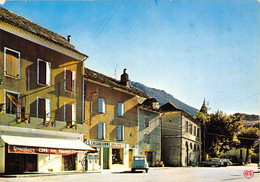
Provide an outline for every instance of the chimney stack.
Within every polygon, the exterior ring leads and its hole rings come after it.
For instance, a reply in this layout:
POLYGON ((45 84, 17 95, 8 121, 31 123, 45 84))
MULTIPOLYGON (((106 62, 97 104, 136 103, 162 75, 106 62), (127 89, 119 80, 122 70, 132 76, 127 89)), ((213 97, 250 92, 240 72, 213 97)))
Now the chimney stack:
POLYGON ((68 42, 70 42, 71 35, 68 35, 67 38, 68 42))
POLYGON ((127 73, 126 72, 127 69, 125 67, 123 74, 121 76, 121 81, 120 81, 122 85, 129 87, 129 77, 127 73))

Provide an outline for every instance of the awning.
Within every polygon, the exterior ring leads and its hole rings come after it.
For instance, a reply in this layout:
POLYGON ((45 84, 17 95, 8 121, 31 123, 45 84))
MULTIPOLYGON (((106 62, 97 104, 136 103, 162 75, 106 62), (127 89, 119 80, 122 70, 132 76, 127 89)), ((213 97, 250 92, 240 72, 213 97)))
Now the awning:
POLYGON ((32 153, 49 154, 53 154, 68 155, 75 154, 81 151, 94 151, 96 150, 92 148, 81 141, 80 140, 64 139, 51 138, 35 137, 25 136, 5 135, 1 135, 2 140, 6 143, 8 144, 8 152, 11 153, 29 153, 34 154, 32 153))

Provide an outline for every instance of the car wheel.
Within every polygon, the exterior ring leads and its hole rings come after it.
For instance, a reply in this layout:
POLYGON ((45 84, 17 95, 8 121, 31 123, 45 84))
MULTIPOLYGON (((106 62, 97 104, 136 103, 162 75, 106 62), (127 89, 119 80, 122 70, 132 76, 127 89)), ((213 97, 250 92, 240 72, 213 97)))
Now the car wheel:
POLYGON ((135 171, 135 169, 131 169, 131 172, 134 173, 135 171))

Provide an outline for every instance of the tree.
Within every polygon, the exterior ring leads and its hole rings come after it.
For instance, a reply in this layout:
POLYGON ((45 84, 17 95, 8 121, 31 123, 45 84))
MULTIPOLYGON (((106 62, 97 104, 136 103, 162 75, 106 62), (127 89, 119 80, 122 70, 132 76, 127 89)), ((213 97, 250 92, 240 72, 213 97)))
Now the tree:
POLYGON ((243 118, 241 114, 237 116, 233 115, 228 116, 222 113, 224 112, 220 111, 217 111, 216 113, 210 114, 209 119, 206 123, 206 136, 205 147, 206 153, 213 157, 217 157, 228 151, 237 145, 238 141, 237 139, 237 135, 242 128, 243 128, 242 121, 243 118))
POLYGON ((259 129, 255 127, 251 127, 247 128, 242 128, 242 129, 237 136, 237 137, 239 141, 239 145, 238 143, 237 148, 246 148, 246 162, 249 162, 249 150, 251 150, 257 145, 259 141, 258 142, 259 134, 259 129))

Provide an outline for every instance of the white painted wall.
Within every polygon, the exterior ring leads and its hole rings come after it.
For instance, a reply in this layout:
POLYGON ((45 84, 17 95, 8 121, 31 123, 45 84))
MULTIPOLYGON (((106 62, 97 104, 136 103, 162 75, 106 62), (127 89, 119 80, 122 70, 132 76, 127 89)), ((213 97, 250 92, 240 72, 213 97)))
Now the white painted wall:
POLYGON ((47 170, 52 169, 53 172, 58 172, 62 171, 62 155, 53 155, 43 154, 39 154, 38 157, 38 172, 51 172, 47 170))
POLYGON ((5 144, 0 138, 0 173, 5 173, 5 144))

